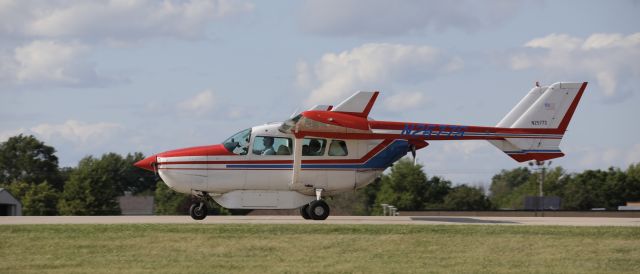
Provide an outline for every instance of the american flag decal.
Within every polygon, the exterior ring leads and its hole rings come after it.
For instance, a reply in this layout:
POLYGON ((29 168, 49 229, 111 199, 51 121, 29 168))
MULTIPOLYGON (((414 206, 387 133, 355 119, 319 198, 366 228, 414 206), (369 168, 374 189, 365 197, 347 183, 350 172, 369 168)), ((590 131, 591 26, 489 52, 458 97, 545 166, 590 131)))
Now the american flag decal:
POLYGON ((555 108, 555 103, 550 103, 546 102, 544 105, 544 108, 547 110, 554 110, 555 108))

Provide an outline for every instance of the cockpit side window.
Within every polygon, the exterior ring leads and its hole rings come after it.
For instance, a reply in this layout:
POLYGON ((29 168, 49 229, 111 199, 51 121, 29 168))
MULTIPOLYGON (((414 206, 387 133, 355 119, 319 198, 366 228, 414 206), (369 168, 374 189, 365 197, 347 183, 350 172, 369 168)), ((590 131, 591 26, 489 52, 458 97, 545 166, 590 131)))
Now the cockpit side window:
POLYGON ((293 150, 292 141, 290 138, 275 137, 267 136, 256 136, 254 139, 254 144, 252 150, 254 155, 291 155, 293 150))
POLYGON ((249 143, 251 132, 250 128, 239 132, 230 137, 223 142, 223 145, 228 151, 238 155, 245 155, 248 153, 249 143))
POLYGON ((344 156, 348 155, 348 151, 347 146, 345 141, 341 140, 332 140, 329 146, 328 155, 331 156, 344 156))

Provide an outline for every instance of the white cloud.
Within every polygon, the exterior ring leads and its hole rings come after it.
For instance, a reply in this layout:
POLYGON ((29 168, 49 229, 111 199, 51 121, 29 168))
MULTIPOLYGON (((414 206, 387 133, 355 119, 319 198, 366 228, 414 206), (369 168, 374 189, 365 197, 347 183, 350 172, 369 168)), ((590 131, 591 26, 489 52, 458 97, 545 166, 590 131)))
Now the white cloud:
POLYGON ((88 123, 71 119, 61 124, 55 124, 45 123, 34 126, 30 128, 22 128, 14 130, 9 130, 0 132, 0 141, 4 141, 13 136, 20 134, 34 135, 48 142, 57 141, 65 141, 73 143, 77 145, 93 145, 103 143, 113 137, 123 128, 120 124, 107 122, 88 123))
POLYGON ((612 166, 622 167, 623 168, 631 164, 640 162, 640 142, 624 148, 618 147, 590 147, 575 151, 576 156, 579 160, 578 163, 581 168, 588 169, 600 169, 612 166))
POLYGON ((431 176, 436 175, 452 181, 455 185, 463 183, 488 187, 492 176, 500 171, 500 169, 517 167, 522 165, 513 160, 505 154, 485 141, 477 140, 471 140, 469 141, 432 141, 429 146, 418 151, 419 160, 424 166, 425 172, 431 176))
POLYGON ((0 134, 0 142, 3 142, 7 140, 11 137, 28 132, 28 129, 24 128, 18 128, 20 129, 16 129, 1 131, 0 134))
POLYGON ((614 33, 595 33, 586 38, 574 37, 564 34, 551 34, 545 37, 537 38, 525 43, 526 48, 510 57, 511 68, 517 70, 533 68, 541 70, 550 78, 565 80, 569 78, 578 78, 571 80, 586 81, 596 81, 606 99, 615 100, 626 96, 635 91, 640 82, 640 33, 625 35, 614 33))
POLYGON ((184 39, 197 39, 205 36, 208 25, 213 21, 239 14, 250 13, 254 8, 253 4, 242 1, 218 0, 189 0, 185 1, 169 0, 162 1, 144 0, 129 1, 121 0, 99 1, 67 0, 37 1, 14 1, 8 0, 0 2, 0 35, 3 39, 0 45, 0 90, 42 87, 99 87, 123 81, 112 77, 101 76, 96 70, 96 65, 88 60, 92 50, 96 45, 117 46, 133 44, 148 38, 165 37, 184 39))
POLYGON ((308 63, 303 61, 299 61, 296 65, 296 85, 301 88, 307 88, 311 86, 312 84, 312 77, 309 65, 308 63))
POLYGON ((452 57, 438 49, 427 46, 396 44, 370 43, 339 53, 327 53, 314 65, 312 71, 305 65, 298 64, 298 79, 305 79, 304 83, 318 83, 312 90, 310 96, 306 102, 308 105, 337 103, 352 93, 358 90, 384 90, 391 89, 394 84, 418 83, 436 75, 457 70, 463 67, 463 61, 457 57, 452 57))
POLYGON ((303 29, 309 32, 327 35, 355 35, 366 36, 401 35, 409 33, 422 33, 430 31, 444 31, 450 29, 460 29, 466 31, 475 31, 500 25, 511 18, 527 4, 520 1, 492 1, 460 0, 452 4, 445 1, 396 1, 392 3, 382 0, 313 0, 305 2, 300 17, 301 25, 303 29))
POLYGON ((530 41, 525 44, 526 47, 535 48, 542 48, 556 50, 572 50, 578 48, 582 42, 581 38, 577 38, 564 34, 554 34, 556 33, 541 38, 537 38, 530 41))
POLYGON ((245 2, 224 0, 160 1, 145 0, 131 1, 110 0, 112 1, 53 0, 40 2, 22 1, 5 1, 0 7, 0 34, 18 37, 45 38, 68 38, 88 40, 98 39, 129 40, 138 40, 145 37, 164 36, 187 38, 193 38, 202 34, 206 26, 210 21, 236 14, 253 11, 254 5, 245 2))
POLYGON ((466 159, 467 159, 482 150, 488 150, 493 147, 487 142, 483 141, 455 141, 453 142, 448 142, 444 144, 443 151, 448 154, 458 155, 466 159))
POLYGON ((588 50, 598 49, 613 48, 630 48, 637 47, 640 43, 640 33, 631 34, 625 37, 621 34, 616 33, 612 34, 600 33, 596 33, 587 38, 582 47, 583 49, 588 50))
POLYGON ((199 93, 193 97, 186 100, 178 104, 178 108, 184 111, 201 115, 212 111, 215 104, 215 97, 213 91, 209 90, 206 90, 199 93))
POLYGON ((100 86, 120 80, 99 75, 95 69, 95 65, 88 61, 88 46, 77 42, 63 42, 47 40, 36 40, 25 45, 17 47, 11 52, 0 53, 0 79, 4 80, 0 84, 0 89, 5 89, 19 87, 56 87, 60 86, 71 87, 100 86))
POLYGON ((640 143, 636 144, 632 147, 632 148, 627 151, 626 160, 627 165, 635 163, 640 163, 640 143))
POLYGON ((420 92, 400 92, 385 98, 384 104, 387 109, 393 111, 401 111, 423 107, 427 100, 426 96, 420 92))

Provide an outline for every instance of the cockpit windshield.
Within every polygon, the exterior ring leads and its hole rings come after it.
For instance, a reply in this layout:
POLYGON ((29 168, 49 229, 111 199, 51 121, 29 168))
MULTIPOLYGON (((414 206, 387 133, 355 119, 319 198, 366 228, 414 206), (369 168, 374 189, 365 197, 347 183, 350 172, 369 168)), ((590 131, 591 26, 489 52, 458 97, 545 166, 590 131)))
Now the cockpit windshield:
POLYGON ((223 142, 223 146, 229 151, 235 154, 242 155, 246 155, 248 151, 251 132, 251 128, 239 132, 230 137, 223 142))

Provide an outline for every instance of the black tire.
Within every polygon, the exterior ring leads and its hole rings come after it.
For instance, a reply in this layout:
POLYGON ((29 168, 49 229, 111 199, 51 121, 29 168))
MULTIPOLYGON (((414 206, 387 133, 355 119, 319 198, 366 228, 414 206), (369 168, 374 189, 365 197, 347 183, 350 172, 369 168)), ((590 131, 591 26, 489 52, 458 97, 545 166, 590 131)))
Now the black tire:
POLYGON ((308 212, 309 204, 306 204, 301 207, 300 208, 300 214, 303 218, 307 220, 312 219, 308 212))
POLYGON ((192 204, 189 210, 191 217, 195 220, 203 220, 207 215, 208 210, 206 204, 207 203, 201 202, 203 203, 196 203, 192 204))
POLYGON ((312 201, 309 205, 307 212, 312 219, 315 220, 324 220, 328 217, 330 213, 330 209, 326 202, 322 200, 315 200, 317 201, 312 201))

